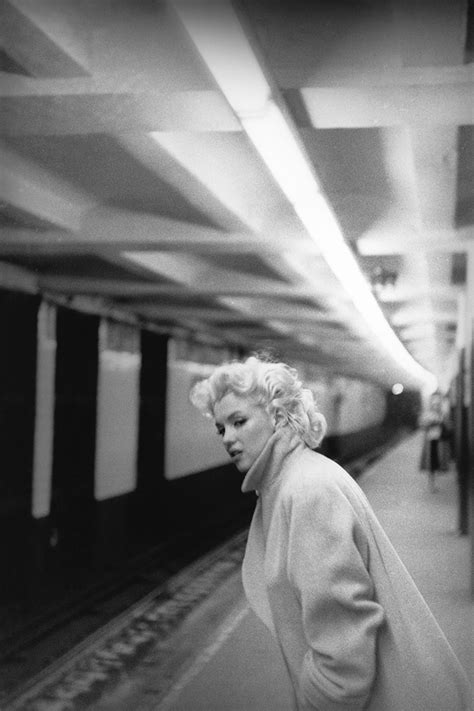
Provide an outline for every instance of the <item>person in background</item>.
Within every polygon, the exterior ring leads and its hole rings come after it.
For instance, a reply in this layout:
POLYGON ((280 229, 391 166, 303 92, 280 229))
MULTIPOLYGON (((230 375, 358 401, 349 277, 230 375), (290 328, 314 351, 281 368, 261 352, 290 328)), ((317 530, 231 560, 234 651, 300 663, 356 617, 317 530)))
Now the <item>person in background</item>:
POLYGON ((437 392, 431 396, 428 409, 423 419, 423 424, 425 431, 424 452, 422 458, 424 468, 428 471, 430 490, 436 493, 436 475, 441 471, 441 439, 443 432, 444 421, 443 404, 443 400, 441 394, 437 392))
POLYGON ((244 361, 222 364, 211 376, 193 386, 190 397, 195 406, 214 421, 216 429, 232 461, 243 476, 242 491, 258 493, 243 564, 243 584, 250 605, 274 636, 283 654, 294 699, 294 708, 302 711, 466 711, 472 708, 472 694, 463 670, 422 597, 385 534, 360 487, 342 467, 316 451, 325 433, 325 418, 318 412, 311 392, 303 387, 296 371, 284 363, 267 362, 252 356, 244 361))

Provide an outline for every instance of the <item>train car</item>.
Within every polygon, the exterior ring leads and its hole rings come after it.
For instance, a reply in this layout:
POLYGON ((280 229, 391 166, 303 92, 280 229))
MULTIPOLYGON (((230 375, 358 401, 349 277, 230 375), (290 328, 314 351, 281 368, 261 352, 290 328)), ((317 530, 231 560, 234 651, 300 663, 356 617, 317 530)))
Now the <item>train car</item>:
MULTIPOLYGON (((254 501, 240 493, 240 476, 227 457, 211 422, 201 416, 189 402, 189 391, 196 380, 209 374, 216 363, 242 356, 237 351, 173 338, 125 323, 51 303, 35 295, 3 290, 1 296, 3 322, 11 334, 3 347, 2 448, 6 471, 1 519, 2 565, 11 572, 2 589, 3 602, 21 605, 31 597, 46 606, 101 581, 107 571, 124 569, 140 556, 181 541, 183 546, 194 539, 197 553, 248 521, 254 501)), ((416 424, 418 401, 409 392, 396 396, 371 383, 329 374, 320 368, 297 363, 328 422, 328 431, 321 450, 344 464, 368 455, 416 424)))

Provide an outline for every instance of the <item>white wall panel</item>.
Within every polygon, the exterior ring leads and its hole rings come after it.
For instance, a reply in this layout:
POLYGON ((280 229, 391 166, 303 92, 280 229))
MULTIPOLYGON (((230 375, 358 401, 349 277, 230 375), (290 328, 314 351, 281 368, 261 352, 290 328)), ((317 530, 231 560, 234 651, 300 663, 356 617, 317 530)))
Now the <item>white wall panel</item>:
POLYGON ((50 513, 51 496, 53 449, 55 389, 56 341, 56 308, 44 302, 40 306, 38 313, 37 351, 36 392, 33 474, 32 509, 33 518, 41 518, 46 516, 50 513))
POLYGON ((327 434, 334 435, 346 434, 367 428, 373 425, 380 424, 384 419, 386 412, 386 395, 384 390, 376 385, 352 379, 340 377, 328 377, 319 379, 308 384, 315 396, 318 408, 326 418, 328 426, 327 434))
POLYGON ((206 365, 185 361, 169 362, 167 390, 167 411, 165 457, 165 478, 173 479, 231 462, 218 436, 213 421, 204 417, 189 401, 189 392, 195 382, 208 376, 215 369, 215 365, 206 365))
POLYGON ((338 434, 343 434, 357 431, 381 423, 385 417, 386 407, 386 395, 384 390, 375 385, 355 380, 347 380, 342 393, 342 397, 338 427, 338 434))
POLYGON ((138 434, 139 394, 139 383, 141 360, 139 349, 139 332, 122 324, 113 324, 103 319, 100 326, 99 339, 99 356, 96 453, 95 470, 95 499, 102 500, 133 491, 136 486, 136 469, 138 434))

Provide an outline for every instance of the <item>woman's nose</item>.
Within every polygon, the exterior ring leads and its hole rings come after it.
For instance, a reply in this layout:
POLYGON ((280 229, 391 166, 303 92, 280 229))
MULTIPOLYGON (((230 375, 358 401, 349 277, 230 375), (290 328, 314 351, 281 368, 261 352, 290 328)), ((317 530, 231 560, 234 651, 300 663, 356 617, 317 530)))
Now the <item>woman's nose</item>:
POLYGON ((225 445, 231 444, 235 439, 234 434, 233 428, 226 428, 223 435, 223 441, 225 445))

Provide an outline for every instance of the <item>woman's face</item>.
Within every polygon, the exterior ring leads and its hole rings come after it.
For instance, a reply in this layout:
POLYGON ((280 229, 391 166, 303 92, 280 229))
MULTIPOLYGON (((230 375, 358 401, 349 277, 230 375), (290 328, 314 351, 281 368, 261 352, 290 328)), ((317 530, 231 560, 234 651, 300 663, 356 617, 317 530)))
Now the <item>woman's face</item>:
POLYGON ((229 392, 221 400, 216 403, 214 410, 214 416, 217 432, 222 438, 225 447, 237 469, 243 473, 247 472, 263 449, 266 443, 275 430, 272 420, 264 408, 260 405, 256 404, 250 399, 229 392))

